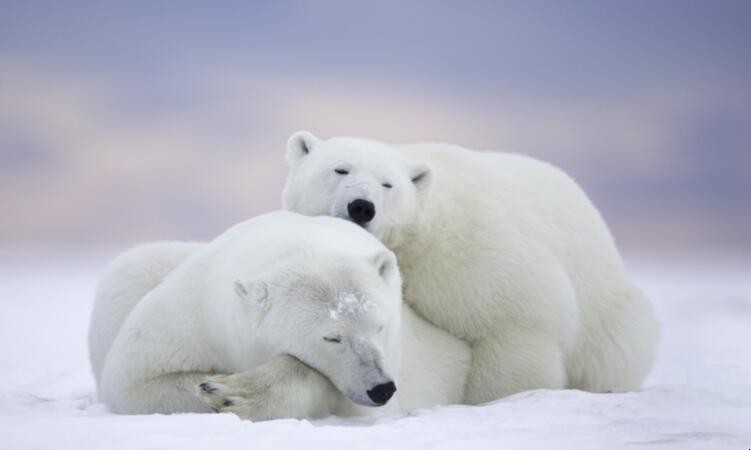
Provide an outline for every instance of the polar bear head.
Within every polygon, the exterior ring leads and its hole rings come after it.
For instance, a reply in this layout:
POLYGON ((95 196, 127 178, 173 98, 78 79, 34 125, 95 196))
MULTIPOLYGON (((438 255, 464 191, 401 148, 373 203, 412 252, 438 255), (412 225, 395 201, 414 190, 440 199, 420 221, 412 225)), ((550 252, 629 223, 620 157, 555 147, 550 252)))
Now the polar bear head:
POLYGON ((394 254, 385 249, 367 257, 309 249, 284 258, 251 279, 237 279, 234 283, 234 291, 241 305, 239 317, 244 324, 252 323, 252 336, 248 336, 255 347, 263 347, 267 355, 289 354, 328 377, 341 393, 354 403, 365 406, 380 406, 388 402, 396 390, 395 378, 400 359, 398 342, 401 316, 401 281, 394 254))
POLYGON ((282 197, 285 209, 308 215, 327 215, 352 221, 369 231, 390 248, 398 247, 408 229, 414 229, 421 217, 422 206, 431 180, 431 169, 427 164, 408 160, 392 147, 378 142, 364 139, 340 137, 322 141, 307 131, 301 131, 294 134, 288 141, 286 156, 290 169, 282 197))

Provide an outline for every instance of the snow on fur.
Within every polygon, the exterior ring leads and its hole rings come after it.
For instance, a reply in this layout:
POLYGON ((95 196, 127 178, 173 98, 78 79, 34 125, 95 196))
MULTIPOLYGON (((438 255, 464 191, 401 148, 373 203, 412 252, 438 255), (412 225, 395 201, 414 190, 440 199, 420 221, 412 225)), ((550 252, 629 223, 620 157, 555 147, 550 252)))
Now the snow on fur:
POLYGON ((337 320, 342 315, 355 315, 366 312, 372 309, 374 305, 369 301, 364 299, 360 293, 354 292, 345 292, 340 294, 333 308, 329 312, 330 319, 337 320))

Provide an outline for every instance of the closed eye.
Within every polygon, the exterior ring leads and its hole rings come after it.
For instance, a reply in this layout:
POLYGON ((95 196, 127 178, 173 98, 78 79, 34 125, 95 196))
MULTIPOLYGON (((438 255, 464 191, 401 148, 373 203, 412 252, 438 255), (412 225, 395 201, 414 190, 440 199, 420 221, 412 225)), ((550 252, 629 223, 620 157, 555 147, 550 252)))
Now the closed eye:
POLYGON ((329 336, 324 336, 323 339, 324 341, 332 343, 341 343, 341 336, 339 335, 333 335, 329 336))
POLYGON ((345 169, 335 169, 334 172, 340 175, 345 175, 349 174, 349 171, 345 169))
POLYGON ((392 184, 388 183, 384 183, 381 185, 385 188, 390 189, 393 187, 392 184))

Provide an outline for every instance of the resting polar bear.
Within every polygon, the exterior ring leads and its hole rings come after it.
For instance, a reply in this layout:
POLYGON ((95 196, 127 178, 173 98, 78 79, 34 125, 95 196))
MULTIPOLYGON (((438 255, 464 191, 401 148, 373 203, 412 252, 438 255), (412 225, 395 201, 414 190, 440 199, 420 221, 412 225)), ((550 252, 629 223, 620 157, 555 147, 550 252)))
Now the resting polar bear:
POLYGON ((396 253, 404 282, 404 301, 425 319, 471 344, 473 355, 465 401, 474 405, 527 389, 568 387, 598 392, 636 389, 652 367, 657 329, 650 303, 628 278, 612 238, 597 210, 571 178, 548 164, 517 154, 477 152, 446 144, 389 145, 366 139, 343 137, 322 140, 305 131, 294 134, 287 144, 287 159, 291 169, 282 195, 285 209, 309 215, 328 215, 348 219, 363 226, 396 253))
POLYGON ((255 420, 285 417, 312 418, 333 414, 357 415, 373 413, 373 407, 388 403, 387 412, 461 402, 470 354, 467 344, 424 322, 401 303, 401 281, 394 255, 375 238, 350 223, 338 219, 306 217, 287 212, 273 212, 236 225, 209 244, 166 242, 143 245, 121 255, 109 266, 99 286, 89 332, 90 357, 100 398, 111 410, 121 413, 154 413, 227 411, 255 420), (391 399, 397 385, 400 391, 391 399))

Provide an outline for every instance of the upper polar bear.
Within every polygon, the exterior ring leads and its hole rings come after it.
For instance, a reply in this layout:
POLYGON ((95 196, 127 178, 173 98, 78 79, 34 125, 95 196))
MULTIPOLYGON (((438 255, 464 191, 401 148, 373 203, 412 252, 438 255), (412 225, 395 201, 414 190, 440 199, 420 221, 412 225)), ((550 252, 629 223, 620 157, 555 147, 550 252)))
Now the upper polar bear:
POLYGON ((518 154, 478 152, 446 144, 389 145, 366 139, 343 137, 322 140, 307 132, 297 132, 288 141, 287 158, 290 168, 283 194, 284 208, 309 215, 329 215, 350 220, 370 231, 397 255, 404 282, 404 301, 426 320, 471 343, 473 354, 465 401, 477 404, 527 389, 568 387, 594 391, 621 391, 637 388, 652 366, 657 332, 651 304, 628 278, 610 233, 595 207, 572 179, 551 165, 518 154))
POLYGON ((372 413, 371 407, 388 403, 387 411, 461 402, 470 354, 465 343, 423 321, 401 302, 401 280, 394 255, 372 236, 352 224, 335 218, 314 218, 278 211, 236 225, 210 243, 159 242, 140 246, 118 257, 105 272, 98 291, 89 334, 90 356, 101 400, 113 411, 123 413, 229 411, 251 420, 284 417, 314 418, 330 414, 350 415, 372 413))

